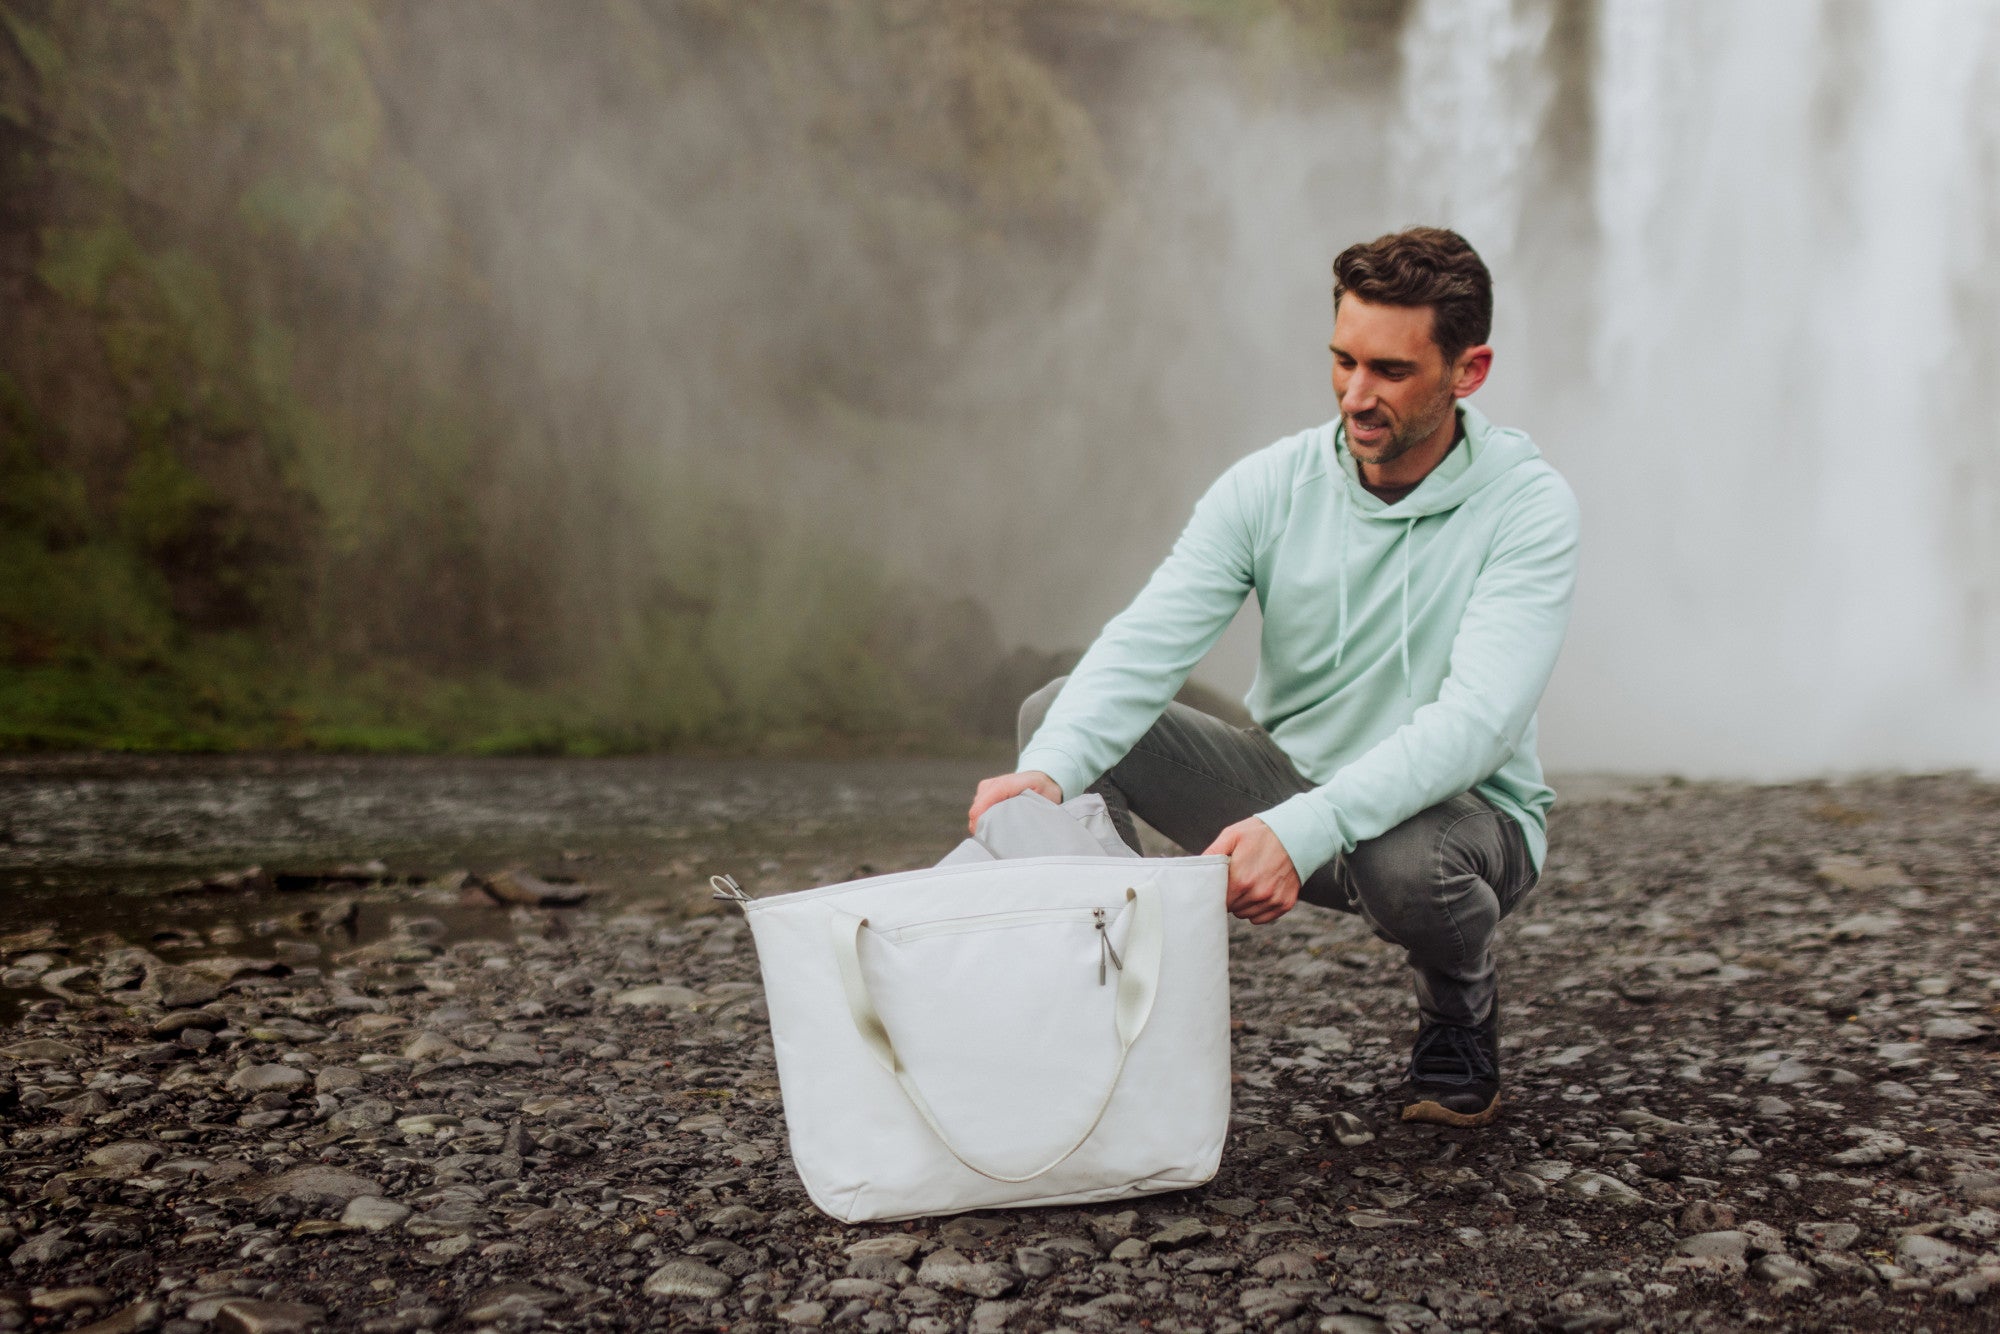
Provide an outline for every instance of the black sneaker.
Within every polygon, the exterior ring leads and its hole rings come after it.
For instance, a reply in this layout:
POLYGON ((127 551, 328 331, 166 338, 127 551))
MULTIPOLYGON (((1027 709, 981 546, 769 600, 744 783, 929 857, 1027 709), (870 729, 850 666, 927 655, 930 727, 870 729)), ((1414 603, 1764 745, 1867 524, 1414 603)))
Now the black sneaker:
POLYGON ((1499 1107, 1498 997, 1487 1020, 1476 1028, 1424 1021, 1413 1045, 1408 1078, 1410 1095, 1400 1119, 1461 1127, 1484 1126, 1497 1118, 1499 1107))

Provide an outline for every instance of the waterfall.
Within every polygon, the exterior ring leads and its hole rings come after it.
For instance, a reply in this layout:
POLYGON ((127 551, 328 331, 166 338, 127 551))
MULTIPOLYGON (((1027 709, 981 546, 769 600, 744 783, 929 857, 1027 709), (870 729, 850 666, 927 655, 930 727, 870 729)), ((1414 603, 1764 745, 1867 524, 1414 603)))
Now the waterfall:
POLYGON ((1552 765, 1764 777, 1883 767, 2000 766, 2000 426, 1981 373, 2000 356, 2000 7, 1983 0, 1863 0, 1837 7, 1810 0, 1601 0, 1591 16, 1588 228, 1572 235, 1552 201, 1523 193, 1528 164, 1549 130, 1549 11, 1531 0, 1423 1, 1408 18, 1397 173, 1439 173, 1397 185, 1422 220, 1455 223, 1494 261, 1501 331, 1490 410, 1531 430, 1577 489, 1586 517, 1585 567, 1570 644, 1543 713, 1552 765), (1554 334, 1572 310, 1589 326, 1567 343, 1554 334))
POLYGON ((1393 189, 1408 218, 1451 226, 1462 232, 1498 272, 1512 253, 1521 214, 1525 171, 1549 105, 1552 82, 1543 57, 1553 15, 1551 0, 1421 0, 1409 18, 1402 45, 1404 72, 1401 112, 1394 136, 1397 160, 1393 189))

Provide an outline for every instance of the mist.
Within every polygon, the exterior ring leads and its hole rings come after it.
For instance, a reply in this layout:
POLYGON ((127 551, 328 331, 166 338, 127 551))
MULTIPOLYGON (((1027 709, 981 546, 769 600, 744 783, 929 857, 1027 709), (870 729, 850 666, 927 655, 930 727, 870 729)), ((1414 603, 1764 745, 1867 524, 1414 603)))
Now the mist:
MULTIPOLYGON (((1226 19, 1124 0, 984 6, 856 1, 827 6, 447 4, 321 8, 269 31, 198 29, 188 48, 238 71, 291 42, 303 90, 240 143, 194 132, 152 158, 150 190, 197 235, 250 208, 229 191, 257 153, 347 173, 322 223, 304 186, 283 197, 307 291, 220 280, 258 319, 288 309, 300 332, 292 373, 324 423, 287 469, 327 539, 306 576, 318 619, 287 634, 336 658, 486 665, 666 717, 662 737, 705 737, 703 717, 751 718, 724 740, 810 725, 895 732, 909 700, 877 678, 977 676, 1012 649, 1057 665, 1135 593, 1203 490, 1233 459, 1329 417, 1330 261, 1348 243, 1419 221, 1463 230, 1496 273, 1496 364, 1480 408, 1530 433, 1577 490, 1586 519, 1583 578, 1570 641, 1542 712, 1550 768, 1757 778, 1995 764, 2000 752, 2000 447, 1977 373, 2000 349, 2000 12, 1981 2, 1691 4, 1652 0, 1347 0, 1306 18, 1285 4, 1225 6, 1226 19), (453 531, 448 560, 416 551, 453 531)), ((1254 605, 1195 675, 1233 694, 1255 666, 1254 605)), ((198 130, 197 89, 160 95, 198 130)))
MULTIPOLYGON (((534 128, 445 118, 454 151, 493 188, 510 182, 533 202, 505 231, 520 320, 540 331, 545 373, 589 376, 626 423, 619 445, 688 466, 738 468, 787 510, 864 539, 902 572, 984 600, 1005 638, 1053 649, 1083 643, 1136 589, 1212 476, 1245 451, 1332 415, 1324 355, 1330 258, 1346 243, 1416 220, 1460 227, 1483 250, 1499 279, 1498 368, 1481 406, 1532 433, 1577 489, 1587 518, 1586 568, 1572 639, 1544 710, 1552 766, 1765 778, 1880 767, 1990 766, 2000 754, 2000 445, 1971 370, 1994 352, 2000 50, 1990 6, 1555 4, 1411 4, 1396 39, 1322 83, 1181 38, 1118 52, 1116 87, 1093 89, 1082 173, 1102 199, 1094 224, 989 266, 977 252, 930 255, 919 279, 865 246, 846 200, 729 124, 725 78, 644 118, 575 113, 557 69, 513 51, 564 144, 538 144, 534 128), (884 451, 866 423, 816 421, 803 439, 765 402, 715 403, 718 358, 764 362, 804 327, 894 360, 899 336, 929 349, 929 374, 884 451), (651 180, 664 134, 678 157, 728 162, 663 211, 651 180), (549 160, 561 168, 518 182, 512 169, 549 160)), ((1247 685, 1255 639, 1242 624, 1197 674, 1229 689, 1247 685)), ((503 33, 498 54, 460 38, 445 63, 509 62, 503 33)))

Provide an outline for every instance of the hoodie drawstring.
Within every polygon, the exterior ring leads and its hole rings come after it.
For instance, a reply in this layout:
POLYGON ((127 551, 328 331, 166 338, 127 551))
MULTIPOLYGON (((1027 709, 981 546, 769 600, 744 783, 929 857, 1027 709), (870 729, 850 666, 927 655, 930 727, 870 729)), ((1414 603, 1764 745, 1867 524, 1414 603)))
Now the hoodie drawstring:
POLYGON ((1401 662, 1405 683, 1405 696, 1409 696, 1412 691, 1409 642, 1410 636, 1410 604, 1409 597, 1412 557, 1413 535, 1417 520, 1413 516, 1406 524, 1403 537, 1401 616, 1401 662))
MULTIPOLYGON (((1418 518, 1414 516, 1406 521, 1402 534, 1400 659, 1406 698, 1413 692, 1413 682, 1410 661, 1410 589, 1413 537, 1418 518)), ((1333 666, 1338 667, 1342 661, 1349 628, 1349 597, 1346 556, 1350 503, 1343 494, 1340 506, 1340 518, 1337 535, 1338 611, 1333 666)))
POLYGON ((1346 552, 1350 502, 1344 493, 1341 497, 1337 544, 1338 594, 1338 614, 1335 651, 1333 663, 1336 668, 1340 665, 1348 631, 1348 593, 1346 563, 1346 552))

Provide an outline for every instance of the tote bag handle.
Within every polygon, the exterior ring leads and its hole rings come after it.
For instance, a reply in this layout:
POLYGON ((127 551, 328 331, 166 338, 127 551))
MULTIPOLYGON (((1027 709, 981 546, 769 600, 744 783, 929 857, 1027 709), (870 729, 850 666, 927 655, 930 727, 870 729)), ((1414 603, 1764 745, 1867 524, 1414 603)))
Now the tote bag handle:
POLYGON ((1143 889, 1127 888, 1126 895, 1132 914, 1116 998, 1116 1024, 1121 1051, 1104 1094, 1087 1126, 1077 1140, 1045 1165, 1024 1175, 1012 1176, 990 1171, 969 1160, 952 1142, 897 1053, 869 991, 858 956, 858 937, 868 919, 836 909, 831 917, 832 942, 854 1027, 880 1065, 895 1078, 909 1102, 952 1156, 971 1171, 997 1182, 1016 1184, 1032 1181, 1054 1170, 1084 1146, 1101 1121, 1115 1093, 1131 1047, 1146 1027, 1157 992, 1164 936, 1158 890, 1150 884, 1143 889))

